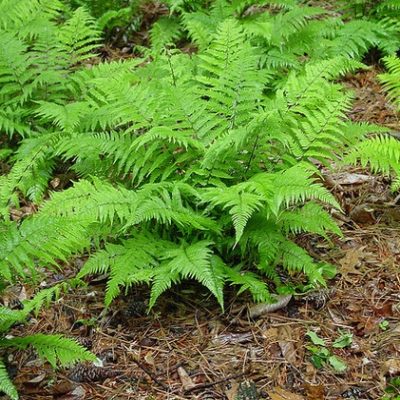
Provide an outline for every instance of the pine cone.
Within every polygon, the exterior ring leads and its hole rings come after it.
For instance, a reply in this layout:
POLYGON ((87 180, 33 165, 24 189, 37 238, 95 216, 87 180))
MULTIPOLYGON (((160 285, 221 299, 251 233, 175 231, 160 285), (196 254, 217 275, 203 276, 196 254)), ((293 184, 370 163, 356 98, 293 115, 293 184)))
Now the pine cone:
POLYGON ((145 302, 141 300, 137 300, 133 299, 127 303, 126 307, 123 311, 124 316, 127 317, 142 317, 146 316, 147 306, 145 302))
POLYGON ((316 291, 310 293, 304 297, 305 300, 314 305, 315 309, 319 310, 323 308, 330 299, 330 297, 333 293, 333 291, 329 289, 324 289, 316 291))
POLYGON ((108 368, 97 367, 93 365, 89 364, 79 363, 70 371, 69 375, 69 379, 70 379, 76 382, 93 382, 104 381, 105 379, 119 375, 119 372, 108 368))
POLYGON ((72 339, 76 340, 77 342, 86 348, 90 350, 93 347, 93 343, 92 339, 87 337, 83 337, 79 336, 80 337, 73 337, 72 339))

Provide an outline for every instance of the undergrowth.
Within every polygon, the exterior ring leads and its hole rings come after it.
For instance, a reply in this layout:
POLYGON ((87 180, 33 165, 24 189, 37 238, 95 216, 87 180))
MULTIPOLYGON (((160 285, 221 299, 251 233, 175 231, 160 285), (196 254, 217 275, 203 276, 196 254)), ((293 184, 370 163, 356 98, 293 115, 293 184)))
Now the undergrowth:
MULTIPOLYGON (((396 158, 379 158, 377 168, 384 171, 398 168, 397 142, 386 136, 362 142, 366 134, 386 131, 376 126, 353 123, 345 117, 352 104, 352 95, 337 82, 343 75, 367 67, 359 61, 373 45, 390 55, 399 42, 384 42, 388 27, 370 19, 345 22, 336 15, 292 1, 226 1, 200 2, 168 1, 170 13, 155 22, 150 32, 151 47, 138 49, 143 56, 124 61, 101 62, 96 55, 102 38, 97 18, 109 11, 76 7, 87 2, 63 3, 56 0, 22 0, 16 5, 8 0, 0 2, 0 78, 2 83, 0 121, 3 146, 0 159, 7 172, 0 177, 0 278, 4 287, 29 278, 38 281, 44 268, 61 268, 73 255, 88 254, 88 259, 77 275, 78 283, 96 274, 109 274, 104 303, 108 306, 121 291, 142 282, 150 286, 149 310, 161 295, 173 285, 184 280, 196 280, 206 287, 224 308, 224 286, 235 285, 240 293, 247 290, 255 301, 272 301, 271 293, 291 293, 325 285, 334 267, 315 259, 296 243, 296 235, 305 232, 328 237, 341 234, 329 211, 340 206, 323 184, 320 168, 341 161, 345 152, 351 162, 373 163, 373 144, 396 158), (30 204, 36 211, 22 218, 15 218, 15 210, 30 204), (197 50, 190 54, 178 49, 181 42, 190 40, 197 50), (287 276, 298 275, 301 283, 282 280, 282 268, 287 276)), ((93 357, 81 347, 56 335, 5 339, 6 332, 70 285, 40 292, 19 311, 0 308, 0 346, 21 348, 30 344, 53 365, 93 357)), ((4 377, 0 389, 16 399, 11 383, 4 377)), ((0 374, 6 376, 3 363, 0 374)))

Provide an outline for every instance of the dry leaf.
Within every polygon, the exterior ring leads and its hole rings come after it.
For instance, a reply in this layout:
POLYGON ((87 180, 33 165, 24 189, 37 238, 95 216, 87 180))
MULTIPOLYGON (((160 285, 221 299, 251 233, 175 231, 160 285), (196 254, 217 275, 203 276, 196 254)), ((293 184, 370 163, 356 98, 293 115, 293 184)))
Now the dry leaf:
POLYGON ((400 359, 389 359, 383 364, 382 369, 383 375, 392 375, 390 376, 398 375, 400 372, 400 359))
POLYGON ((378 308, 374 307, 373 308, 374 313, 376 316, 389 317, 393 316, 393 303, 387 303, 382 306, 383 307, 378 308))
POLYGON ((27 381, 27 383, 36 384, 37 384, 43 381, 46 377, 46 373, 42 373, 44 374, 41 374, 27 381))
POLYGON ((298 364, 296 354, 295 342, 292 337, 292 329, 288 326, 281 326, 278 330, 278 334, 279 340, 278 342, 283 356, 287 362, 293 365, 298 364))
POLYGON ((60 185, 60 179, 57 177, 55 178, 50 181, 50 184, 54 190, 55 189, 60 185))
POLYGON ((145 362, 150 365, 154 367, 155 366, 155 362, 154 358, 152 354, 152 352, 148 352, 144 357, 145 362))
POLYGON ((231 384, 231 388, 225 391, 225 394, 228 399, 229 400, 236 400, 237 398, 238 391, 239 387, 239 384, 236 382, 232 382, 231 384))
POLYGON ((250 318, 256 318, 264 314, 274 312, 287 306, 292 297, 292 295, 279 295, 275 296, 276 303, 263 303, 254 305, 249 308, 249 314, 250 318))
POLYGON ((271 399, 272 400, 304 400, 304 397, 300 395, 290 392, 278 387, 276 387, 272 390, 267 392, 271 399))
POLYGON ((365 246, 362 247, 348 250, 346 254, 340 261, 341 266, 340 271, 341 274, 345 280, 348 280, 348 274, 356 274, 358 275, 363 274, 355 267, 359 265, 362 257, 365 246))
POLYGON ((216 337, 212 339, 212 343, 215 344, 221 345, 226 344, 234 344, 245 343, 250 341, 254 338, 251 332, 247 332, 245 333, 227 333, 219 335, 216 337))
POLYGON ((188 390, 194 387, 195 385, 195 384, 187 373, 185 369, 182 367, 178 367, 177 372, 181 381, 184 391, 188 390))
POLYGON ((324 395, 324 389, 323 385, 315 385, 307 383, 305 383, 304 386, 307 398, 307 400, 324 400, 325 396, 324 395))
POLYGON ((343 185, 349 185, 362 184, 370 181, 374 179, 374 177, 370 175, 361 174, 355 173, 350 173, 346 172, 344 173, 332 174, 331 178, 336 184, 343 185))

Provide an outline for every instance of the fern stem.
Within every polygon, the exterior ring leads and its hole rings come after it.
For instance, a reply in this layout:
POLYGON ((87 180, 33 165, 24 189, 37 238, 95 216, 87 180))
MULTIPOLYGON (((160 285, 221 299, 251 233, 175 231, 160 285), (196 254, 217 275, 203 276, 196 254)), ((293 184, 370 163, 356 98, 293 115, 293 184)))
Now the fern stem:
POLYGON ((244 176, 244 177, 246 176, 252 162, 255 155, 255 151, 257 147, 259 139, 259 134, 257 134, 256 138, 253 145, 249 159, 245 169, 244 176))
POLYGON ((169 50, 167 49, 166 55, 167 53, 168 64, 171 71, 172 82, 174 87, 176 87, 176 79, 173 67, 171 61, 171 56, 169 50))

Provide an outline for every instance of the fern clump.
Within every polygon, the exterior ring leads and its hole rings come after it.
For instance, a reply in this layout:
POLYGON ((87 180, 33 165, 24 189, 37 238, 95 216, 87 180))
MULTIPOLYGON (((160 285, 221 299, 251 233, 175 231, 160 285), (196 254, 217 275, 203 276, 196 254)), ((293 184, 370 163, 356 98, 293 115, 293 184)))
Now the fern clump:
MULTIPOLYGON (((232 17, 218 24, 210 44, 193 57, 174 50, 160 55, 147 65, 140 61, 114 62, 72 72, 66 94, 71 100, 64 105, 51 101, 36 101, 34 116, 46 129, 40 136, 30 135, 23 139, 19 151, 21 155, 2 185, 6 201, 24 175, 20 168, 29 149, 46 146, 45 162, 61 159, 81 179, 69 188, 52 194, 40 204, 39 212, 18 226, 11 222, 4 224, 3 244, 8 253, 3 275, 10 280, 10 270, 24 276, 24 266, 30 266, 32 274, 35 264, 29 262, 34 256, 35 263, 52 265, 90 246, 88 238, 99 245, 80 272, 79 277, 105 272, 109 274, 106 298, 106 305, 125 287, 142 282, 151 285, 150 308, 165 289, 184 279, 195 279, 208 288, 223 307, 223 285, 232 284, 250 291, 256 301, 270 300, 270 290, 286 290, 276 271, 277 266, 304 274, 312 285, 324 284, 324 268, 294 242, 295 233, 310 232, 325 235, 329 232, 341 234, 324 207, 339 207, 332 195, 322 185, 315 162, 330 163, 352 139, 345 135, 352 126, 344 117, 352 98, 333 80, 347 72, 363 66, 356 60, 336 58, 313 62, 289 73, 277 88, 274 82, 281 77, 281 67, 264 63, 265 51, 255 43, 249 42, 247 30, 232 17), (38 229, 34 242, 24 242, 30 229, 38 229), (272 286, 263 280, 263 276, 271 278, 272 286), (39 242, 42 234, 48 241, 39 242)), ((19 183, 18 188, 29 195, 32 186, 19 183)), ((12 203, 4 201, 3 216, 16 200, 12 203)))

